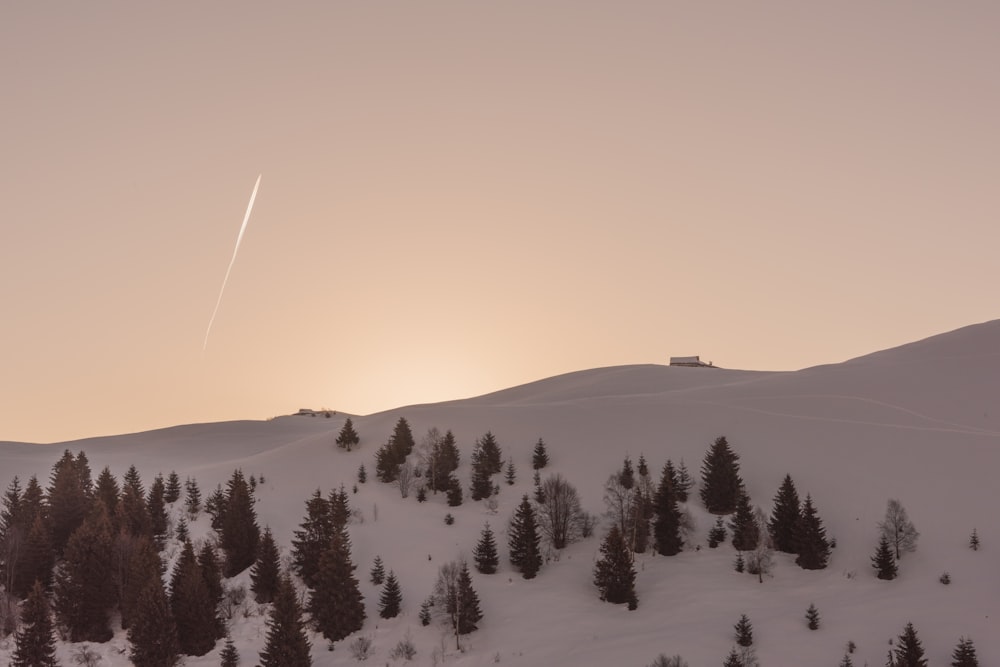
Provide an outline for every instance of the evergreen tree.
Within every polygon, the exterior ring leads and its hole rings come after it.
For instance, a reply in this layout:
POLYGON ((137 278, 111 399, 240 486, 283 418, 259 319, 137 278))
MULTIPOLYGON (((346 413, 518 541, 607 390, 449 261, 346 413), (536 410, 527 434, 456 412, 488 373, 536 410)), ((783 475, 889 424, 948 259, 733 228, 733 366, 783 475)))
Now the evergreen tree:
POLYGON ((669 556, 676 555, 681 551, 683 544, 680 534, 680 513, 677 506, 674 490, 675 487, 671 479, 669 462, 663 469, 655 500, 656 517, 653 531, 655 548, 658 554, 669 556))
POLYGON ((447 496, 447 504, 451 507, 456 507, 461 505, 463 501, 463 494, 461 485, 458 480, 454 475, 449 474, 447 478, 447 485, 445 488, 447 496))
POLYGON ((634 488, 635 482, 635 475, 630 457, 626 456, 623 462, 623 466, 619 472, 619 482, 624 489, 630 489, 634 488))
POLYGON ((838 667, 854 667, 853 661, 851 659, 849 654, 846 652, 841 661, 838 665, 838 667))
MULTIPOLYGON (((221 568, 214 547, 210 542, 206 541, 198 554, 198 563, 209 597, 212 608, 217 611, 223 599, 224 591, 222 583, 221 568)), ((216 639, 225 637, 225 624, 216 611, 216 622, 217 628, 216 639)))
POLYGON ((897 575, 897 566, 889 543, 884 534, 880 538, 879 544, 875 554, 871 559, 875 570, 879 579, 890 580, 894 579, 897 575))
POLYGON ((979 664, 975 647, 971 638, 960 637, 959 643, 953 651, 951 667, 978 667, 979 664))
POLYGON ((708 546, 711 548, 715 548, 720 544, 726 540, 727 534, 722 516, 718 516, 716 522, 710 531, 708 537, 708 546))
POLYGON ((396 453, 392 446, 391 442, 387 442, 380 447, 376 453, 376 462, 375 469, 377 478, 384 483, 393 483, 398 477, 398 471, 400 463, 396 457, 396 453))
POLYGON ((641 479, 649 477, 649 470, 648 465, 642 453, 640 455, 637 465, 637 472, 640 478, 641 479))
POLYGON ((489 475, 500 473, 503 468, 503 462, 500 448, 494 435, 489 431, 477 441, 477 449, 480 451, 484 464, 489 475))
POLYGON ((180 646, 178 640, 176 627, 160 577, 157 576, 148 580, 137 601, 135 612, 135 617, 128 630, 128 638, 131 645, 130 658, 134 667, 172 667, 178 663, 180 646))
POLYGON ((401 604, 402 600, 400 587, 393 571, 390 570, 381 594, 379 604, 379 614, 381 618, 389 619, 398 616, 401 610, 401 604))
POLYGON ((190 542, 186 542, 172 573, 171 584, 170 606, 176 625, 180 652, 187 655, 198 656, 206 654, 214 647, 219 629, 215 606, 190 542))
POLYGON ((737 557, 734 563, 734 567, 735 571, 739 573, 743 573, 746 568, 746 564, 742 552, 738 552, 737 557))
POLYGON ((34 518, 23 544, 16 555, 11 554, 4 563, 11 568, 9 584, 9 591, 18 598, 23 598, 28 595, 35 581, 40 581, 45 591, 51 587, 54 561, 48 528, 41 515, 37 514, 34 518))
POLYGON ((370 580, 373 585, 383 585, 385 578, 385 571, 383 562, 380 555, 376 555, 370 573, 370 580))
POLYGON ((306 503, 307 514, 299 530, 294 531, 292 543, 292 568, 309 589, 315 587, 315 579, 321 555, 328 547, 335 531, 329 503, 323 497, 318 488, 306 503))
POLYGON ((336 442, 337 446, 349 452, 359 443, 359 437, 354 428, 352 420, 348 417, 338 435, 336 442))
POLYGON ((393 434, 389 442, 395 454, 395 459, 397 464, 401 464, 412 451, 415 444, 414 438, 408 422, 404 417, 400 417, 395 425, 393 434))
POLYGON ((724 435, 716 439, 704 459, 702 467, 702 479, 701 498, 709 512, 716 514, 728 514, 735 511, 740 497, 743 493, 743 483, 739 473, 738 455, 732 451, 724 435))
POLYGON ((907 623, 902 634, 900 635, 896 644, 894 667, 927 667, 927 661, 924 657, 924 651, 912 623, 907 623))
POLYGON ((0 542, 4 542, 14 527, 20 524, 20 516, 22 492, 19 477, 15 475, 9 485, 8 489, 4 494, 0 511, 0 542))
POLYGON ((633 496, 632 503, 629 510, 628 523, 631 529, 630 546, 633 552, 638 554, 645 553, 649 546, 650 538, 650 520, 654 512, 654 501, 638 486, 633 496))
POLYGON ((463 562, 458 576, 457 597, 457 607, 455 615, 455 629, 458 636, 470 633, 477 629, 477 624, 482 618, 478 597, 472 586, 471 576, 467 564, 463 562))
POLYGON ((447 490, 450 474, 458 468, 459 454, 453 433, 449 430, 440 438, 434 436, 428 463, 428 485, 434 493, 447 490))
POLYGON ((240 657, 235 645, 231 637, 227 636, 225 644, 223 649, 220 653, 220 667, 238 667, 240 663, 240 657))
POLYGON ((416 499, 420 503, 426 502, 427 498, 426 492, 426 488, 424 485, 420 485, 417 489, 416 499))
POLYGON ((334 531, 346 532, 351 515, 351 511, 348 494, 342 485, 338 490, 332 490, 329 496, 330 516, 331 521, 334 531))
POLYGON ((691 489, 694 483, 686 466, 683 459, 681 459, 677 471, 677 483, 675 488, 675 492, 678 502, 686 502, 688 498, 691 489))
POLYGON ((487 574, 492 574, 497 571, 498 563, 498 557, 497 548, 493 533, 488 523, 483 528, 480 539, 474 550, 474 560, 476 568, 480 573, 487 574))
POLYGON ((117 539, 116 563, 119 604, 122 628, 127 629, 131 626, 139 604, 139 598, 151 580, 161 581, 161 571, 162 563, 152 541, 148 537, 134 538, 120 533, 117 539))
POLYGON ((505 470, 505 480, 507 484, 511 486, 515 484, 516 480, 516 469, 514 463, 513 458, 509 458, 505 470))
POLYGON ((49 607, 44 590, 40 582, 36 581, 21 610, 21 627, 15 636, 14 643, 15 649, 10 663, 11 667, 56 667, 58 663, 55 657, 55 640, 53 634, 53 625, 49 607))
POLYGON ((76 461, 69 450, 65 450, 63 456, 53 467, 47 494, 48 520, 52 545, 57 555, 61 556, 71 535, 82 525, 89 511, 90 505, 87 488, 76 461))
POLYGON ((723 662, 723 667, 745 667, 743 664, 739 653, 735 647, 733 647, 727 657, 724 663, 723 662))
POLYGON ((472 478, 470 491, 472 500, 475 501, 487 498, 492 494, 493 487, 490 478, 490 465, 481 446, 473 452, 471 465, 472 473, 472 478))
POLYGON ((825 534, 825 530, 812 503, 811 496, 807 494, 806 499, 802 507, 802 512, 794 534, 794 547, 797 554, 796 563, 804 569, 811 570, 824 569, 827 565, 830 554, 830 546, 825 534))
POLYGON ((540 539, 535 513, 527 496, 525 494, 510 523, 508 544, 511 564, 522 573, 523 578, 528 579, 534 578, 542 565, 542 560, 539 547, 540 539))
POLYGON ((185 510, 192 519, 196 519, 201 509, 201 493, 200 488, 196 480, 192 478, 187 478, 185 484, 185 510))
POLYGON ((123 487, 119 502, 117 506, 116 521, 119 530, 133 537, 153 537, 152 522, 141 483, 135 484, 125 483, 123 487))
POLYGON ((637 598, 634 585, 635 579, 635 573, 631 560, 631 555, 617 525, 613 525, 600 547, 602 556, 596 565, 594 582, 598 589, 601 600, 616 604, 628 603, 630 609, 635 609, 637 605, 637 598))
POLYGON ((168 528, 168 517, 166 509, 166 491, 164 482, 162 477, 157 474, 151 486, 147 500, 147 506, 151 523, 151 528, 152 534, 158 545, 162 545, 166 537, 168 528))
POLYGON ((974 551, 978 551, 980 546, 980 542, 977 531, 974 527, 970 536, 969 544, 969 548, 974 551))
POLYGON ((210 524, 213 530, 221 532, 224 520, 226 508, 226 494, 223 490, 221 485, 217 485, 216 489, 209 495, 204 504, 204 508, 211 518, 210 524))
POLYGON ((311 667, 310 648, 295 591, 290 577, 286 574, 281 579, 277 594, 268 619, 266 641, 264 648, 260 654, 260 667, 311 667))
POLYGON ((363 600, 357 579, 353 576, 354 566, 351 561, 349 540, 345 538, 346 534, 335 532, 329 547, 321 556, 316 579, 316 586, 310 595, 308 610, 317 629, 330 641, 338 641, 361 629, 366 615, 363 600))
POLYGON ((538 470, 548 465, 549 459, 545 444, 542 438, 539 439, 534 448, 532 461, 533 465, 533 469, 538 470))
POLYGON ((545 489, 540 480, 540 476, 537 469, 534 473, 534 479, 533 481, 535 489, 534 496, 535 501, 541 506, 546 504, 547 499, 545 489))
POLYGON ((181 493, 181 484, 177 472, 172 470, 168 475, 166 480, 164 498, 165 502, 169 504, 175 503, 179 500, 181 493))
POLYGON ((102 470, 97 479, 95 489, 95 499, 104 503, 112 523, 112 532, 117 533, 119 528, 116 524, 116 516, 118 513, 118 506, 121 490, 115 477, 111 472, 109 467, 105 466, 102 470))
POLYGON ((753 639, 752 626, 746 614, 742 614, 737 624, 734 626, 735 630, 735 640, 738 645, 744 647, 750 647, 753 643, 753 639))
POLYGON ((357 474, 357 479, 358 483, 362 484, 366 483, 367 479, 367 473, 363 462, 359 467, 357 474))
POLYGON ((736 506, 736 510, 730 525, 733 547, 739 551, 750 551, 756 548, 760 539, 760 533, 758 525, 754 518, 753 511, 750 505, 749 498, 745 492, 741 492, 736 506))
POLYGON ((430 610, 431 604, 431 600, 425 600, 421 605, 420 611, 418 615, 421 625, 426 627, 430 624, 431 618, 430 610))
POLYGON ((220 543, 225 555, 225 577, 232 577, 251 566, 256 561, 256 550, 259 539, 259 531, 252 499, 248 485, 240 470, 235 470, 228 483, 220 539, 220 543))
POLYGON ((791 476, 787 473, 774 499, 774 505, 771 517, 768 523, 768 528, 776 550, 785 553, 797 553, 796 534, 801 514, 799 497, 791 476))
POLYGON ((69 630, 70 640, 74 642, 87 641, 102 643, 113 637, 109 616, 116 597, 111 559, 112 541, 109 521, 103 504, 96 502, 94 510, 79 528, 73 532, 66 544, 63 561, 55 579, 56 612, 60 620, 69 630))
POLYGON ((254 594, 255 601, 262 604, 272 602, 275 598, 280 581, 280 559, 278 550, 269 527, 265 527, 259 546, 256 561, 250 573, 251 581, 251 590, 254 594))
POLYGON ((818 611, 814 604, 810 604, 806 612, 807 626, 810 630, 816 630, 819 628, 820 618, 818 611))
POLYGON ((181 542, 189 541, 190 537, 187 521, 185 517, 181 516, 178 521, 175 531, 175 539, 181 542))

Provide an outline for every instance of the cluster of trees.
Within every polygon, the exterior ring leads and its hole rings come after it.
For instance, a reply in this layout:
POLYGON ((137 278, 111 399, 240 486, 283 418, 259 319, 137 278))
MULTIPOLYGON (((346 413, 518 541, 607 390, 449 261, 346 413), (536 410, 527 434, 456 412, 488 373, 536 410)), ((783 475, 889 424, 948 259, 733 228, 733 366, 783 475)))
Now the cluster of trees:
MULTIPOLYGON (((222 577, 235 575, 254 561, 257 542, 257 529, 251 488, 238 469, 215 501, 221 555, 212 542, 205 542, 199 551, 182 535, 182 551, 169 577, 169 590, 164 584, 162 551, 170 530, 167 507, 181 498, 180 478, 173 471, 166 481, 157 474, 147 494, 137 468, 131 466, 119 482, 106 466, 93 482, 86 453, 66 451, 53 467, 48 488, 44 492, 34 476, 22 490, 16 477, 4 495, 0 521, 0 567, 5 595, 24 600, 22 628, 18 631, 15 664, 48 664, 52 646, 50 611, 72 641, 106 642, 113 636, 112 619, 116 610, 122 627, 128 631, 134 665, 174 664, 180 655, 204 655, 226 632, 218 610, 223 594, 222 577)), ((189 500, 197 485, 189 479, 189 500)))

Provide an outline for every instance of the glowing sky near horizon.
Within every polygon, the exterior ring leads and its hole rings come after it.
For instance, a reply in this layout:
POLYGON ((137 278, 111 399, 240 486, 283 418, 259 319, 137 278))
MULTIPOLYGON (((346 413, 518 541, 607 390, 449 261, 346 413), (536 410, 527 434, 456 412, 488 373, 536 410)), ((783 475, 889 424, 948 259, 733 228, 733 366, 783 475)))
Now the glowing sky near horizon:
POLYGON ((698 354, 724 367, 780 370, 830 363, 998 316, 1000 176, 1000 4, 984 2, 762 3, 581 2, 253 3, 227 1, 150 7, 133 3, 5 3, 0 10, 0 314, 0 440, 53 441, 202 421, 265 418, 312 406, 366 413, 408 404, 465 397, 572 370, 698 354), (257 201, 203 359, 202 339, 251 180, 266 171, 268 193, 257 201))

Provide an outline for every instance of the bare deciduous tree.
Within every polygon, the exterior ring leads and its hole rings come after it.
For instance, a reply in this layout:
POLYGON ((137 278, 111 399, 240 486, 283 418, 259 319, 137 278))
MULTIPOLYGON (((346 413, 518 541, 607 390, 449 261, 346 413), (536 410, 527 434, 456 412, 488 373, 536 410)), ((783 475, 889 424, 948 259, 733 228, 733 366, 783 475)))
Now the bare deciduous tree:
POLYGON ((397 479, 398 485, 402 498, 407 498, 411 489, 415 475, 413 466, 408 460, 399 466, 397 479))
POLYGON ((614 473, 608 479, 605 485, 604 501, 607 509, 606 514, 618 527, 622 535, 630 535, 629 524, 630 510, 634 502, 635 486, 627 487, 623 484, 619 473, 614 473))
POLYGON ((885 518, 879 525, 880 532, 894 548, 896 560, 900 559, 902 552, 912 552, 916 550, 916 544, 919 534, 908 517, 905 509, 897 499, 890 499, 887 504, 885 518))
POLYGON ((542 486, 545 501, 539 505, 539 515, 541 528, 555 549, 561 549, 577 539, 582 531, 581 523, 583 515, 577 490, 559 474, 548 476, 542 486))

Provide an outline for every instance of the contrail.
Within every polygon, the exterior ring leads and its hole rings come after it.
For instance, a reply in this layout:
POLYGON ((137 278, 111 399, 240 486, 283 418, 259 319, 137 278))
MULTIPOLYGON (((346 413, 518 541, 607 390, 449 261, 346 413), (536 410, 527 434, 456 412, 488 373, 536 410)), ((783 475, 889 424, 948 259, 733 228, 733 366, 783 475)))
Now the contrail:
POLYGON ((236 242, 233 254, 220 289, 217 301, 208 325, 205 336, 203 347, 203 355, 207 348, 207 344, 213 322, 217 314, 228 279, 236 258, 238 250, 249 220, 254 202, 260 183, 262 174, 259 174, 250 199, 236 242))

